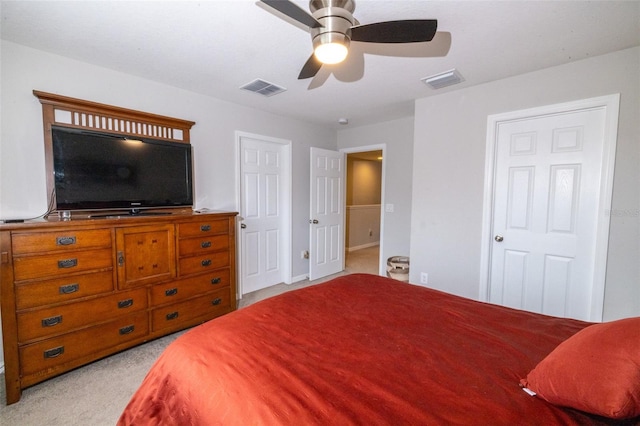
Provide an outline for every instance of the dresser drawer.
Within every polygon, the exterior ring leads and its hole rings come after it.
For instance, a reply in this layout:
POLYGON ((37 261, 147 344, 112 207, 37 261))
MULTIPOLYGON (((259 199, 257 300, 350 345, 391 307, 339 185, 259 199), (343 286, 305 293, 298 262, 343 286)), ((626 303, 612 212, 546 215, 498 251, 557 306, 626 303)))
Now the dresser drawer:
POLYGON ((152 312, 152 328, 154 332, 168 328, 178 328, 181 324, 194 321, 199 318, 212 318, 230 311, 230 288, 224 288, 215 292, 193 299, 187 300, 183 302, 154 309, 152 312))
POLYGON ((12 248, 14 255, 30 253, 40 253, 54 251, 64 251, 103 247, 111 247, 111 231, 107 229, 99 230, 82 230, 68 231, 16 234, 12 235, 12 248))
POLYGON ((97 250, 73 251, 46 255, 36 256, 14 257, 14 275, 16 281, 65 275, 73 273, 101 269, 112 268, 112 249, 95 249, 97 250))
POLYGON ((111 292, 114 288, 112 271, 108 270, 102 272, 90 273, 42 281, 32 282, 16 285, 16 305, 18 310, 35 307, 64 302, 88 296, 111 292))
POLYGON ((217 235, 205 237, 183 239, 179 241, 179 256, 181 257, 194 255, 214 251, 227 250, 229 246, 229 236, 225 234, 223 235, 217 235))
POLYGON ((128 315, 136 311, 147 310, 147 295, 146 288, 132 291, 120 293, 109 296, 35 310, 24 312, 17 314, 18 330, 18 342, 21 343, 43 337, 65 333, 83 327, 102 322, 113 320, 120 316, 128 315))
POLYGON ((155 306, 170 303, 176 302, 201 294, 224 287, 230 286, 230 272, 228 268, 214 271, 204 274, 164 284, 156 285, 151 289, 151 306, 155 306))
POLYGON ((222 220, 206 220, 188 223, 180 223, 178 226, 179 238, 184 238, 220 234, 229 234, 229 222, 226 218, 222 220))
POLYGON ((229 266, 229 252, 214 252, 202 255, 179 259, 179 274, 182 276, 208 271, 229 266))
POLYGON ((83 357, 114 347, 118 345, 147 335, 149 331, 147 311, 119 318, 114 321, 63 335, 36 343, 20 347, 19 351, 21 375, 25 376, 37 373, 46 374, 56 367, 83 357))

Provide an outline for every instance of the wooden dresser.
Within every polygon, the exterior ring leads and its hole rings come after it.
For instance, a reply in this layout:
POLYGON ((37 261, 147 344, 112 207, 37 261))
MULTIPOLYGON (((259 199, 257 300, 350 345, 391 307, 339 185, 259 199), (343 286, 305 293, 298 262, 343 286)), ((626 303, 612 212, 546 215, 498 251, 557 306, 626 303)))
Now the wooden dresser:
POLYGON ((184 212, 168 215, 113 218, 36 221, 24 223, 0 225, 0 290, 7 399, 9 405, 20 399, 22 389, 82 365, 146 341, 198 324, 236 309, 235 220, 236 213, 224 212, 201 214, 184 212))

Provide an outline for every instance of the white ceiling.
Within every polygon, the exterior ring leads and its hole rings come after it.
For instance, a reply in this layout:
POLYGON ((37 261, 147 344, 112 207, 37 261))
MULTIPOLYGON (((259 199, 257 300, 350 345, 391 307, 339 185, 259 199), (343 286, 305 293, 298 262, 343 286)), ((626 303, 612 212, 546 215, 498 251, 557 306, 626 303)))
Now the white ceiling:
MULTIPOLYGON (((338 118, 348 118, 351 126, 410 115, 413 110, 413 100, 461 88, 640 45, 640 1, 450 1, 358 0, 354 16, 363 24, 389 20, 427 18, 437 18, 439 32, 431 43, 421 43, 388 50, 387 46, 353 42, 348 61, 331 68, 325 66, 313 80, 297 80, 298 73, 312 51, 309 34, 260 7, 253 0, 214 1, 1 1, 1 35, 3 39, 236 103, 339 129, 338 118), (423 84, 420 78, 457 68, 466 80, 462 84, 435 91, 423 84), (285 87, 287 91, 271 97, 264 97, 238 88, 257 78, 285 87), (384 57, 373 52, 398 55, 384 57)), ((307 11, 307 1, 295 1, 307 11)))

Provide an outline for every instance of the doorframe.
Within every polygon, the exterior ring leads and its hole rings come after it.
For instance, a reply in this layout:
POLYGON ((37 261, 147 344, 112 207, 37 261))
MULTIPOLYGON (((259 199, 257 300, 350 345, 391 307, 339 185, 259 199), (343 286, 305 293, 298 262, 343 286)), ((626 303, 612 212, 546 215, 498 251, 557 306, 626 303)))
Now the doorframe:
MULTIPOLYGON (((251 138, 266 142, 282 145, 284 178, 283 185, 286 189, 284 196, 280 198, 280 203, 279 207, 282 212, 282 232, 279 257, 280 256, 282 262, 283 280, 284 284, 292 284, 292 278, 292 158, 292 140, 278 138, 241 131, 235 131, 235 191, 236 195, 235 206, 236 211, 240 212, 242 196, 241 179, 241 142, 242 138, 251 138)), ((237 286, 237 300, 241 299, 243 294, 242 271, 243 271, 242 256, 242 242, 240 226, 240 220, 236 220, 236 243, 238 251, 236 266, 237 286)))
POLYGON ((603 317, 604 299, 610 218, 609 211, 611 207, 617 135, 620 93, 603 96, 497 114, 487 116, 487 127, 483 210, 481 244, 479 300, 487 302, 489 298, 492 247, 494 194, 495 186, 494 178, 496 161, 496 151, 498 127, 501 123, 551 115, 575 112, 583 110, 605 109, 605 125, 602 158, 602 167, 595 248, 593 281, 591 287, 590 321, 601 322, 603 317))
MULTIPOLYGON (((385 206, 386 170, 386 152, 387 146, 386 143, 378 144, 354 147, 343 148, 338 151, 348 154, 359 153, 364 152, 381 150, 383 159, 382 160, 381 193, 380 228, 379 263, 379 275, 385 276, 386 272, 386 266, 382 259, 383 259, 384 237, 385 206)), ((346 222, 346 202, 344 208, 344 216, 346 222)), ((345 240, 342 249, 346 251, 346 242, 345 240)), ((345 236, 346 234, 346 223, 345 225, 345 236)), ((345 186, 347 180, 345 177, 345 186)))

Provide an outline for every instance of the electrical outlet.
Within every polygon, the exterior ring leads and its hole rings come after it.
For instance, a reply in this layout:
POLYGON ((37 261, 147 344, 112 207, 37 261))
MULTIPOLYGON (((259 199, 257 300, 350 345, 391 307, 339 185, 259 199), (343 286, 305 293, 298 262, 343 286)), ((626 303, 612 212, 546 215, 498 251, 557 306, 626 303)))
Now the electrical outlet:
POLYGON ((424 272, 421 272, 420 277, 420 283, 425 285, 428 284, 428 273, 424 272))

